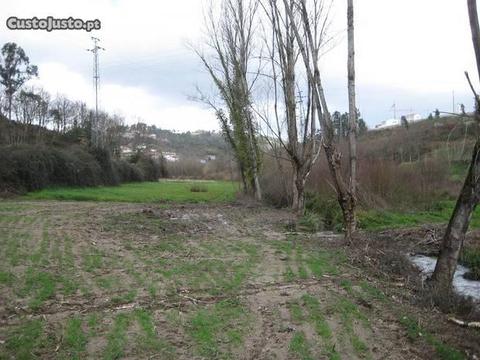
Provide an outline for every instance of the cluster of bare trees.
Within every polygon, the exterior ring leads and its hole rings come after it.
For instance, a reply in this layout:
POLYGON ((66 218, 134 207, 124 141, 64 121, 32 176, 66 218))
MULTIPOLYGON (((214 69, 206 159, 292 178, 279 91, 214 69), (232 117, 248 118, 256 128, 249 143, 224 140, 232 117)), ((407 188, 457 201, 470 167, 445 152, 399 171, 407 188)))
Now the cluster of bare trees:
POLYGON ((208 101, 215 109, 225 135, 237 158, 246 190, 250 184, 259 200, 261 192, 258 177, 260 163, 259 133, 267 134, 262 137, 271 147, 277 159, 286 158, 292 166, 291 190, 293 195, 292 207, 299 215, 303 214, 304 206, 305 185, 313 165, 323 148, 345 220, 346 236, 349 241, 356 227, 356 143, 357 113, 355 98, 353 3, 348 1, 348 35, 349 50, 348 67, 350 114, 348 125, 348 132, 350 156, 349 177, 344 177, 341 164, 342 155, 338 150, 334 127, 322 81, 323 75, 319 67, 319 61, 330 41, 328 30, 331 2, 319 0, 265 0, 261 1, 233 0, 223 0, 218 13, 211 9, 207 17, 207 48, 211 51, 196 50, 217 88, 220 102, 208 101), (262 83, 262 95, 254 88, 257 83, 262 83), (298 94, 304 94, 306 100, 298 101, 298 94))
MULTIPOLYGON (((354 9, 353 0, 347 0, 348 57, 347 66, 349 113, 345 131, 342 127, 340 136, 348 137, 348 166, 342 166, 343 157, 338 147, 338 128, 335 124, 343 120, 337 116, 332 117, 323 85, 323 74, 318 63, 330 39, 328 32, 330 1, 324 0, 222 0, 221 7, 216 14, 212 8, 207 17, 207 46, 210 51, 196 50, 217 88, 220 101, 206 100, 215 109, 225 135, 237 158, 245 189, 252 188, 260 200, 261 194, 258 179, 261 161, 259 144, 260 132, 267 135, 262 137, 270 146, 275 158, 288 160, 292 167, 292 208, 300 215, 304 212, 304 185, 322 148, 327 160, 332 182, 343 214, 346 238, 350 242, 357 226, 356 212, 357 202, 357 143, 358 111, 356 105, 355 82, 354 9), (266 79, 260 91, 254 92, 259 78, 266 79)), ((450 287, 471 216, 480 199, 480 141, 475 146, 469 171, 446 232, 439 258, 432 280, 434 284, 450 287)), ((476 0, 467 0, 474 48, 480 77, 480 31, 476 4, 476 0)), ((477 107, 474 118, 480 122, 480 98, 466 75, 474 94, 477 107)))
POLYGON ((54 98, 42 88, 27 85, 30 79, 38 76, 38 70, 36 66, 30 64, 30 60, 23 49, 14 43, 5 43, 0 52, 0 84, 3 85, 0 95, 0 115, 14 123, 21 124, 25 126, 8 126, 8 135, 3 134, 3 141, 12 144, 18 144, 35 139, 42 142, 47 131, 53 131, 63 134, 74 131, 88 143, 98 146, 107 147, 114 151, 119 147, 119 132, 122 128, 125 119, 117 115, 111 115, 105 112, 101 112, 96 116, 94 110, 88 108, 85 102, 79 101, 73 101, 63 95, 58 95, 54 98))
MULTIPOLYGON (((85 102, 71 100, 63 95, 58 95, 54 98, 42 88, 32 87, 23 87, 13 97, 11 103, 11 121, 25 126, 20 127, 10 126, 7 143, 16 144, 30 141, 35 138, 37 142, 43 142, 46 132, 53 131, 61 134, 74 133, 88 143, 93 142, 93 124, 96 123, 96 141, 103 146, 111 147, 112 142, 119 143, 116 138, 117 134, 123 127, 124 119, 116 114, 112 115, 101 111, 96 122, 95 112, 87 106, 85 102)), ((0 107, 5 109, 9 106, 5 103, 0 103, 0 107)))

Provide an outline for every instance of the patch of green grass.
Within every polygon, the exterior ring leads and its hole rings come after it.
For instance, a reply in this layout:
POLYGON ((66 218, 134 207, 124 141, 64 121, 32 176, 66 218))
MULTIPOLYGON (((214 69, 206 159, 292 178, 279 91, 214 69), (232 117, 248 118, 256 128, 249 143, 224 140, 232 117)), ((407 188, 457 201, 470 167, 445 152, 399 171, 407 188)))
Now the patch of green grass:
POLYGON ((162 358, 171 357, 173 356, 173 347, 164 341, 158 338, 155 328, 154 321, 152 314, 148 311, 141 309, 139 309, 134 312, 134 314, 142 330, 142 334, 139 334, 137 341, 138 346, 136 347, 141 351, 153 351, 157 354, 162 354, 162 358))
POLYGON ((211 358, 220 358, 231 357, 231 349, 238 347, 243 343, 243 338, 248 321, 248 314, 243 306, 237 300, 224 300, 208 308, 201 309, 194 313, 190 321, 188 332, 196 343, 199 353, 203 356, 211 358))
POLYGON ((297 355, 300 359, 305 360, 313 360, 314 358, 311 353, 310 346, 307 341, 304 333, 296 331, 290 342, 289 347, 289 351, 293 354, 297 355))
POLYGON ((413 341, 423 338, 429 345, 433 346, 436 352, 440 359, 445 360, 460 360, 465 359, 465 356, 459 351, 453 348, 441 341, 424 329, 422 327, 419 322, 412 318, 408 316, 404 316, 400 318, 400 323, 406 328, 408 337, 413 341))
MULTIPOLYGON (((359 227, 364 229, 373 231, 406 227, 412 227, 427 223, 431 224, 444 223, 448 223, 455 205, 455 201, 442 201, 437 204, 427 211, 415 211, 405 212, 389 210, 378 210, 358 211, 359 227)), ((480 228, 480 208, 477 208, 472 217, 470 228, 480 228)))
POLYGON ((25 277, 25 286, 21 294, 27 295, 32 294, 29 304, 31 308, 35 310, 39 308, 45 301, 54 297, 57 284, 57 277, 49 272, 39 271, 31 267, 26 270, 25 277))
POLYGON ((97 313, 92 313, 87 317, 88 333, 89 337, 95 337, 97 334, 99 326, 99 317, 97 313))
POLYGON ((223 181, 165 181, 122 184, 119 186, 99 187, 91 188, 54 188, 42 190, 26 194, 25 199, 56 200, 126 202, 137 202, 141 203, 160 202, 192 203, 207 202, 229 202, 235 200, 235 195, 238 190, 238 184, 233 182, 223 181), (192 192, 191 190, 192 186, 208 186, 208 191, 192 192))
POLYGON ((290 302, 287 304, 292 320, 297 324, 301 324, 305 319, 305 318, 302 307, 297 303, 299 302, 290 302))
POLYGON ((286 269, 283 275, 285 283, 286 282, 291 282, 295 281, 296 277, 296 275, 293 270, 288 264, 286 268, 286 269))
POLYGON ((116 305, 121 304, 130 303, 134 301, 137 295, 137 290, 135 289, 133 289, 124 294, 115 296, 111 299, 112 304, 116 305))
POLYGON ((322 339, 323 343, 323 352, 326 357, 331 360, 340 360, 340 356, 336 350, 334 344, 332 343, 333 335, 332 331, 322 312, 319 301, 314 297, 306 293, 302 298, 303 303, 307 310, 308 314, 308 318, 309 322, 313 325, 316 332, 322 339))
MULTIPOLYGON (((46 348, 51 340, 44 334, 44 322, 41 320, 31 320, 33 321, 28 321, 17 327, 9 331, 7 335, 5 346, 9 358, 13 358, 21 360, 32 359, 44 348, 46 348)), ((2 354, 0 352, 0 358, 3 358, 2 354)))
POLYGON ((301 297, 304 304, 308 311, 309 318, 313 324, 318 335, 322 337, 325 341, 330 341, 332 337, 332 332, 325 318, 322 313, 319 302, 316 298, 308 294, 301 297))
POLYGON ((469 166, 469 162, 458 161, 454 161, 456 162, 452 162, 450 167, 451 177, 452 181, 460 182, 464 181, 468 171, 469 166))
POLYGON ((90 252, 86 252, 86 251, 82 253, 83 263, 83 267, 85 271, 89 272, 93 272, 98 269, 102 268, 103 262, 103 256, 104 254, 99 250, 95 248, 92 247, 87 250, 90 252))
POLYGON ((333 311, 339 314, 342 322, 344 335, 348 336, 354 350, 357 355, 362 358, 370 358, 370 353, 368 347, 358 336, 354 331, 353 322, 354 319, 360 320, 364 326, 368 327, 370 326, 368 319, 354 303, 349 300, 345 298, 338 298, 333 305, 333 311))
MULTIPOLYGON (((182 258, 174 258, 162 259, 156 262, 153 270, 164 278, 163 280, 172 283, 178 287, 187 287, 191 289, 202 290, 208 290, 211 295, 228 294, 235 294, 240 288, 246 279, 252 274, 256 264, 259 260, 258 249, 258 245, 248 244, 235 244, 235 246, 230 246, 221 253, 218 258, 203 258, 198 259, 182 258), (236 260, 222 258, 226 252, 239 255, 236 260)), ((199 250, 194 254, 203 257, 207 257, 211 256, 211 247, 204 246, 200 250, 193 248, 193 251, 199 250)))
POLYGON ((127 314, 121 313, 116 316, 114 321, 113 326, 107 336, 107 345, 104 351, 103 355, 103 359, 108 360, 112 360, 121 358, 124 354, 124 350, 127 342, 126 332, 131 322, 131 317, 127 314))
POLYGON ((272 243, 272 244, 276 250, 277 253, 284 254, 288 257, 292 256, 293 246, 293 237, 289 236, 291 237, 288 237, 287 241, 276 241, 272 243))
POLYGON ((21 231, 10 231, 5 237, 6 241, 5 250, 5 256, 8 260, 11 266, 16 266, 21 264, 25 262, 28 257, 28 253, 26 251, 26 246, 24 246, 31 237, 29 233, 21 231))
POLYGON ((353 286, 352 282, 350 280, 346 279, 342 279, 340 282, 340 287, 342 287, 347 293, 352 295, 354 293, 353 286))
POLYGON ((117 277, 113 275, 105 275, 97 278, 96 279, 96 284, 101 288, 109 290, 119 285, 121 280, 117 277))
POLYGON ((14 283, 15 277, 16 276, 12 273, 7 271, 0 271, 0 284, 10 286, 14 283))
POLYGON ((338 275, 339 271, 339 266, 345 262, 346 260, 345 254, 341 251, 338 251, 314 250, 309 255, 306 260, 307 265, 312 273, 315 277, 319 278, 323 275, 338 275))
POLYGON ((82 321, 79 317, 75 317, 68 320, 64 334, 63 339, 63 350, 66 354, 65 358, 72 359, 80 359, 84 358, 84 354, 86 350, 87 338, 86 334, 82 331, 82 321))
POLYGON ((42 233, 42 238, 39 245, 38 249, 31 255, 30 259, 33 264, 37 265, 48 266, 50 262, 49 260, 49 256, 50 238, 48 231, 45 227, 42 233))
POLYGON ((371 284, 366 281, 362 281, 360 284, 361 289, 368 298, 377 300, 382 301, 386 301, 386 297, 384 293, 380 290, 371 284))
POLYGON ((469 273, 468 275, 470 279, 480 280, 480 248, 476 247, 472 247, 464 246, 460 256, 459 262, 463 265, 469 268, 469 273))

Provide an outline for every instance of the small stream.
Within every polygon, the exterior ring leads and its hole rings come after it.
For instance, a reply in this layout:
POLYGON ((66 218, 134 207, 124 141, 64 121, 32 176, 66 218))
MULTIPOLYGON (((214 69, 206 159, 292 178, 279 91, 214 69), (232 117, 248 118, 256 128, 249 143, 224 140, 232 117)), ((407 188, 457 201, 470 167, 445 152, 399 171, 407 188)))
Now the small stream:
MULTIPOLYGON (((469 296, 476 300, 480 300, 480 281, 467 280, 462 276, 470 270, 462 265, 458 265, 454 276, 453 283, 454 288, 457 293, 464 296, 469 296)), ((425 278, 433 273, 436 263, 436 258, 422 255, 416 255, 412 256, 409 256, 410 261, 419 268, 422 274, 425 278)))

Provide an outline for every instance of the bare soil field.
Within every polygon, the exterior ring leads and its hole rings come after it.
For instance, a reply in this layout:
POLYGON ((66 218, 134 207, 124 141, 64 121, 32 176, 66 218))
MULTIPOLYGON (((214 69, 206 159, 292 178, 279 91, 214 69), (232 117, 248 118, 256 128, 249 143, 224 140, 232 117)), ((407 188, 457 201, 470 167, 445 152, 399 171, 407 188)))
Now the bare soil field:
POLYGON ((392 260, 378 261, 388 247, 385 239, 366 241, 352 249, 341 246, 342 237, 331 233, 310 234, 291 231, 292 215, 287 211, 255 206, 198 204, 192 205, 38 201, 12 201, 0 203, 0 359, 20 358, 63 359, 429 359, 477 359, 480 354, 480 333, 478 329, 466 329, 448 321, 448 316, 437 311, 429 311, 412 301, 414 290, 406 276, 388 273, 385 264, 392 260), (373 246, 375 241, 385 245, 373 246))

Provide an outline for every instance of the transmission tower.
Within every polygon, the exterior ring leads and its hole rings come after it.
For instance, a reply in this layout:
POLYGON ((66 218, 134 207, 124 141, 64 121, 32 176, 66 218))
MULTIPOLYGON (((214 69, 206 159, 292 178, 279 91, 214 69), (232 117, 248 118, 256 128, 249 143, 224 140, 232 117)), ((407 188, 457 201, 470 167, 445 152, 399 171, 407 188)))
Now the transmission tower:
POLYGON ((105 50, 105 48, 98 46, 99 39, 92 36, 91 38, 93 41, 94 45, 92 49, 86 49, 93 53, 93 77, 95 92, 95 117, 94 124, 92 124, 92 139, 95 144, 98 145, 98 129, 98 101, 99 83, 100 79, 99 64, 99 50, 105 50))

